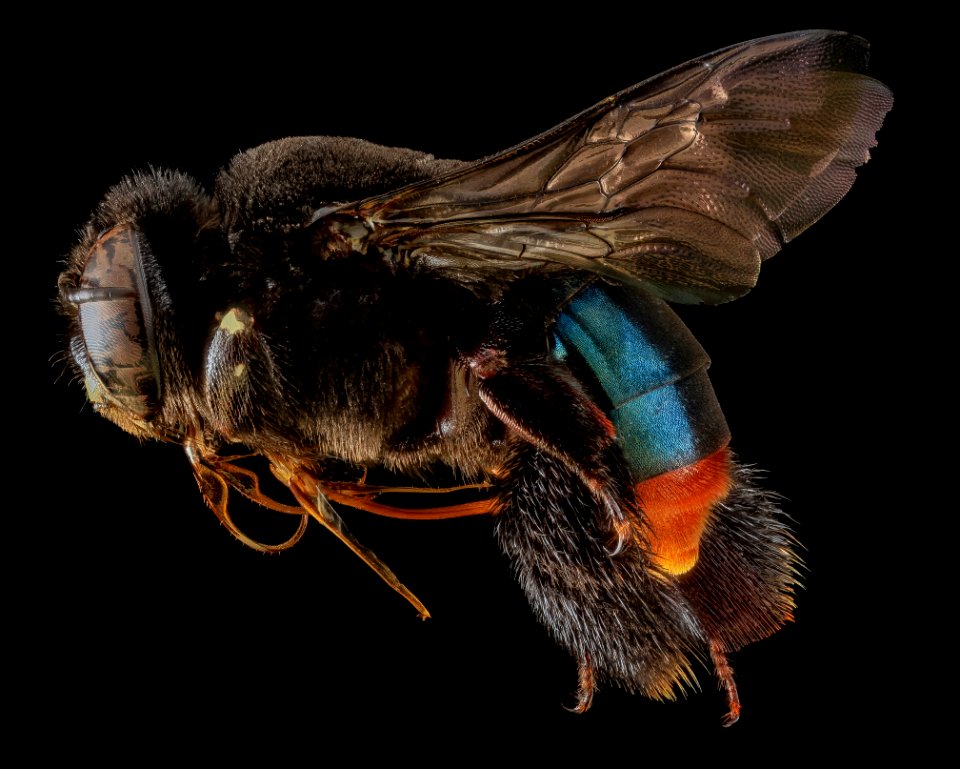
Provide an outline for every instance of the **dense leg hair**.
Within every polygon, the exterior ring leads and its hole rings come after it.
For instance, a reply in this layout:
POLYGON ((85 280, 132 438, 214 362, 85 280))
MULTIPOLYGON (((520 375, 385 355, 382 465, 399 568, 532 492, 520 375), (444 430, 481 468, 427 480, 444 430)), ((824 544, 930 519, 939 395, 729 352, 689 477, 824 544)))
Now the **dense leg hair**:
POLYGON ((718 645, 725 651, 733 651, 773 633, 786 621, 792 620, 793 590, 797 583, 798 557, 794 551, 795 541, 776 502, 776 495, 757 486, 754 482, 758 474, 754 469, 733 465, 731 491, 723 501, 714 507, 702 539, 697 566, 678 579, 678 586, 692 607, 711 642, 718 645))
MULTIPOLYGON (((756 486, 754 470, 733 465, 730 493, 711 510, 695 567, 680 577, 665 575, 653 564, 639 524, 636 536, 615 556, 608 549, 610 520, 578 476, 561 461, 525 443, 517 443, 505 468, 505 487, 497 520, 497 535, 539 620, 580 663, 580 710, 588 708, 595 681, 608 682, 658 698, 670 697, 693 681, 691 657, 710 655, 732 707, 727 722, 735 721, 739 708, 732 672, 723 654, 775 632, 791 615, 798 559, 793 550, 794 541, 775 502, 777 496, 756 486)), ((642 513, 633 509, 628 492, 617 492, 630 519, 642 522, 642 513)), ((619 489, 631 489, 625 467, 610 469, 619 489)))
MULTIPOLYGON (((594 677, 655 698, 673 697, 679 687, 694 682, 689 658, 705 647, 706 638, 674 583, 654 568, 638 535, 614 556, 609 550, 611 520, 582 482, 563 462, 525 443, 517 443, 507 464, 502 507, 497 519, 497 535, 537 616, 555 638, 581 662, 581 705, 586 706, 594 677)), ((613 468, 625 491, 631 488, 626 468, 613 468)), ((623 502, 629 514, 634 516, 630 501, 623 502)))

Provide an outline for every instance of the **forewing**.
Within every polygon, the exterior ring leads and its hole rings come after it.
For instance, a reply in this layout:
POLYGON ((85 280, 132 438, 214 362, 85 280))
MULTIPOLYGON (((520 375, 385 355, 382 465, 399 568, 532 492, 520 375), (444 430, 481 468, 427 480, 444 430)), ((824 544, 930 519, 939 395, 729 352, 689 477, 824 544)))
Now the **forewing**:
POLYGON ((342 208, 336 214, 364 221, 364 247, 390 249, 403 260, 454 274, 464 281, 489 279, 493 271, 574 267, 641 284, 670 301, 721 302, 740 296, 753 286, 761 263, 834 206, 852 186, 856 167, 864 163, 893 97, 884 85, 866 76, 867 42, 842 32, 810 31, 761 39, 730 47, 680 66, 619 93, 532 140, 447 175, 342 208))

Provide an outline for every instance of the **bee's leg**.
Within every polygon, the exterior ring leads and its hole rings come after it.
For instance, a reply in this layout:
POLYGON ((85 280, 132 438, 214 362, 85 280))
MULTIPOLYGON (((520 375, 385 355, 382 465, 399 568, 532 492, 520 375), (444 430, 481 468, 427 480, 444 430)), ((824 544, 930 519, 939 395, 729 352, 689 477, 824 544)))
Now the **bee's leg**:
POLYGON ((726 654, 770 635, 792 618, 799 560, 794 550, 795 542, 774 495, 755 484, 756 471, 731 463, 730 490, 720 502, 714 504, 700 540, 695 566, 677 577, 677 586, 694 612, 709 642, 710 653, 717 676, 727 693, 729 711, 726 722, 735 723, 740 711, 739 700, 726 654))
MULTIPOLYGON (((665 577, 649 558, 647 547, 639 533, 630 539, 616 556, 606 549, 609 516, 569 463, 528 442, 515 437, 501 474, 500 509, 496 519, 497 536, 504 552, 511 560, 519 581, 535 613, 557 641, 580 662, 578 697, 574 710, 581 712, 589 707, 594 687, 607 681, 654 698, 672 698, 680 688, 693 683, 691 660, 707 642, 701 627, 672 579, 665 577)), ((622 461, 611 461, 611 473, 618 475, 614 485, 619 485, 626 470, 622 461)))
POLYGON ((741 707, 738 693, 734 677, 734 672, 727 659, 721 645, 716 641, 711 640, 709 646, 711 658, 717 676, 727 695, 728 712, 724 719, 723 726, 730 726, 737 722, 740 715, 741 707))
POLYGON ((572 708, 573 712, 580 713, 584 713, 591 707, 594 694, 596 687, 596 676, 594 668, 590 661, 590 656, 588 652, 579 663, 579 684, 577 692, 577 704, 572 708))
POLYGON ((570 373, 561 365, 544 361, 510 364, 487 349, 486 357, 478 356, 468 362, 480 378, 479 393, 481 399, 495 416, 530 444, 558 459, 581 480, 613 522, 615 537, 613 552, 619 552, 634 534, 629 511, 635 506, 632 485, 627 474, 613 469, 624 462, 615 440, 616 432, 610 420, 585 393, 570 373))

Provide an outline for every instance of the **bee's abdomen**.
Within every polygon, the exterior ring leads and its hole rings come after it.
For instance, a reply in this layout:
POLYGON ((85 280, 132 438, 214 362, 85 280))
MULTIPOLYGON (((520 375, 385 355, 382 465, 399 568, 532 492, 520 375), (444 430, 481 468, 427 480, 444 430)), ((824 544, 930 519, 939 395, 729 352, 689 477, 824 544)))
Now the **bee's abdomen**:
POLYGON ((726 497, 731 487, 731 463, 728 449, 722 448, 710 456, 686 466, 640 482, 635 488, 638 505, 643 512, 651 558, 665 572, 676 575, 685 574, 697 564, 701 541, 715 505, 726 497))
POLYGON ((727 651, 774 632, 791 615, 796 563, 791 537, 772 495, 755 485, 750 472, 736 465, 729 448, 729 430, 707 375, 709 357, 671 309, 656 297, 595 282, 580 292, 566 305, 555 326, 555 352, 606 405, 633 482, 647 559, 662 573, 671 575, 708 637, 727 651))
POLYGON ((707 375, 710 360, 700 345, 669 307, 657 297, 595 283, 574 296, 557 320, 555 353, 573 366, 588 387, 601 391, 636 488, 637 498, 654 562, 668 573, 683 574, 695 566, 701 538, 714 505, 725 497, 730 488, 729 431, 707 375))
POLYGON ((729 430, 708 378, 709 358, 697 341, 667 304, 650 294, 594 283, 576 295, 564 309, 555 326, 555 355, 567 362, 586 386, 600 391, 635 481, 641 481, 697 463, 728 445, 729 430))

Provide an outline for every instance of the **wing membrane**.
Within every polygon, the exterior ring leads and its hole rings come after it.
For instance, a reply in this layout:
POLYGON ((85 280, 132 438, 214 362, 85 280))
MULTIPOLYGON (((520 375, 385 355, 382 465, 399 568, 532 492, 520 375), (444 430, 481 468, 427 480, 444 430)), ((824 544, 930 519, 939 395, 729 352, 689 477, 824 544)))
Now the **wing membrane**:
POLYGON ((755 283, 760 263, 822 216, 846 194, 855 179, 855 169, 866 161, 892 97, 884 85, 866 76, 867 43, 846 33, 812 31, 761 39, 728 48, 676 68, 615 95, 536 138, 450 174, 341 208, 337 215, 361 218, 366 226, 365 246, 392 250, 429 268, 452 271, 466 281, 490 279, 491 271, 574 267, 641 284, 670 300, 690 302, 720 302, 742 295, 755 283))

